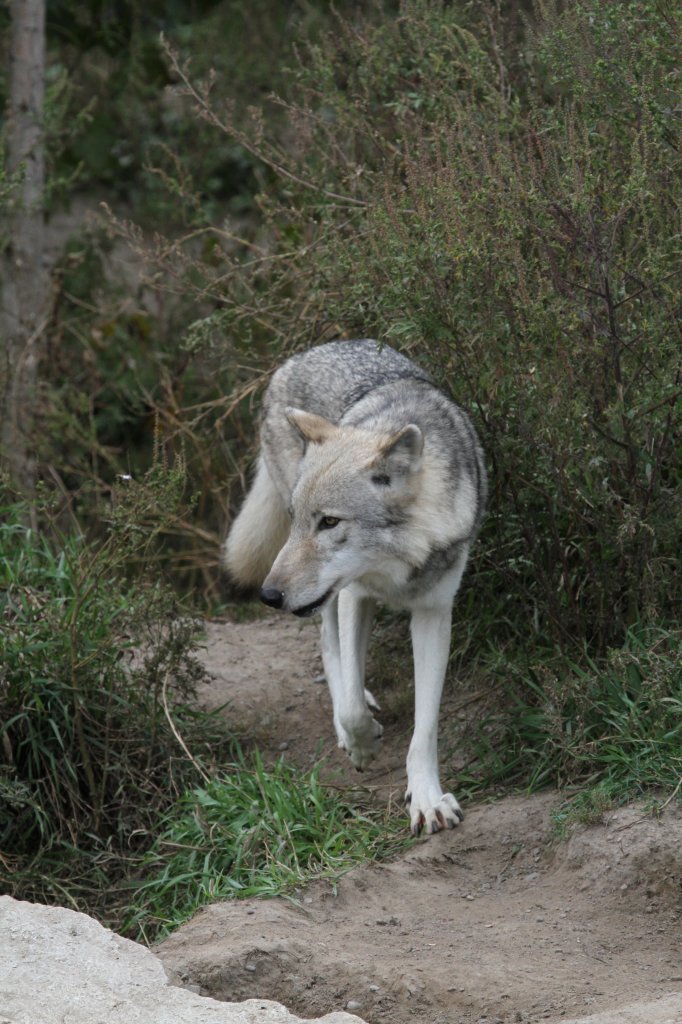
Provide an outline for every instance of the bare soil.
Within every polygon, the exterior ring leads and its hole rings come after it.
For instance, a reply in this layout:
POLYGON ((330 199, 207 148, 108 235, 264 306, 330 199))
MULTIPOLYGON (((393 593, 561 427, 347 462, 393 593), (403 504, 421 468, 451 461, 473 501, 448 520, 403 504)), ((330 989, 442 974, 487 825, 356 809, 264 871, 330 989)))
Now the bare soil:
MULTIPOLYGON (((394 861, 353 869, 335 887, 323 881, 309 885, 296 902, 285 900, 223 902, 204 909, 157 948, 157 953, 182 982, 218 999, 275 998, 304 1017, 346 1008, 371 1024, 420 1022, 438 1024, 561 1021, 609 1010, 613 1021, 682 1023, 682 970, 680 922, 682 887, 682 814, 672 804, 656 817, 637 805, 608 812, 599 824, 577 826, 567 840, 556 839, 550 812, 561 796, 554 792, 465 807, 466 819, 458 829, 425 839, 394 861)), ((357 785, 358 777, 335 744, 327 686, 314 681, 321 671, 315 625, 275 617, 244 624, 210 623, 204 660, 214 679, 201 696, 211 706, 226 705, 226 714, 258 737, 259 746, 272 756, 284 756, 302 767, 324 755, 341 781, 357 785)), ((384 749, 373 770, 360 777, 378 800, 400 802, 405 785, 404 762, 409 732, 403 715, 388 715, 384 749)), ((443 721, 459 718, 466 701, 454 689, 444 697, 443 721)))

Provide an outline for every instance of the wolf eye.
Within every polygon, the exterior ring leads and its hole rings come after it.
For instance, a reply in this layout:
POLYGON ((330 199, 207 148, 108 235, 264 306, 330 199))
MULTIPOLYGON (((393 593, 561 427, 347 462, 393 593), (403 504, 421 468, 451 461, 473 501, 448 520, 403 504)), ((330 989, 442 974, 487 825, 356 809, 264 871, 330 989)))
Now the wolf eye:
POLYGON ((389 475, 384 473, 380 473, 372 476, 371 481, 375 484, 381 486, 390 486, 391 480, 389 475))
POLYGON ((318 523, 318 530, 325 530, 332 529, 337 526, 341 519, 331 516, 323 516, 318 523))

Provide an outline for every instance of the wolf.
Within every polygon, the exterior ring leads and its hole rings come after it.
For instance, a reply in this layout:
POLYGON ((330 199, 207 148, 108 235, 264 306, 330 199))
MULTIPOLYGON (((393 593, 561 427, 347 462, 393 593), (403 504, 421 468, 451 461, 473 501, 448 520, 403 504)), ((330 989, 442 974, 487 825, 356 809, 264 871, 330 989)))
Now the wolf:
POLYGON ((409 612, 414 666, 415 722, 407 758, 407 793, 411 827, 415 835, 456 827, 464 817, 458 801, 441 787, 437 748, 439 707, 449 654, 452 604, 486 508, 487 482, 482 448, 470 419, 415 362, 372 339, 329 342, 289 358, 273 375, 264 398, 260 429, 261 448, 253 483, 223 547, 225 565, 238 585, 259 587, 264 604, 304 617, 320 613, 323 666, 333 702, 333 719, 338 741, 357 769, 363 770, 379 751, 383 729, 372 713, 379 709, 364 685, 367 650, 376 602, 409 612))

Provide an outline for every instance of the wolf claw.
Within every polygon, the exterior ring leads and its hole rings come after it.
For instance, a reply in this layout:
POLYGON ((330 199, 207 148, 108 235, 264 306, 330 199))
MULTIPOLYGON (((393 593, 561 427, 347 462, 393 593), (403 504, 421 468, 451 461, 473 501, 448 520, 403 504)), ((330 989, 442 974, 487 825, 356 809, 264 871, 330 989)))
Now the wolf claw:
POLYGON ((418 836, 424 831, 428 834, 434 834, 440 831, 457 827, 464 817, 462 810, 452 794, 446 793, 441 795, 439 799, 432 802, 415 800, 409 790, 406 796, 406 801, 410 806, 411 830, 413 835, 418 836))

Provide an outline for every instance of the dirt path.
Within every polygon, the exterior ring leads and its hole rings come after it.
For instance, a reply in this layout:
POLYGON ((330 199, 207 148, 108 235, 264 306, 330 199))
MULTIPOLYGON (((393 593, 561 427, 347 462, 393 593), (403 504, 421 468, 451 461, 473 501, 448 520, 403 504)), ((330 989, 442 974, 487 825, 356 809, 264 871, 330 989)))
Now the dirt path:
MULTIPOLYGON (((682 968, 680 923, 682 867, 682 815, 674 808, 655 820, 634 806, 608 814, 602 824, 578 828, 566 843, 552 839, 550 815, 555 793, 466 807, 466 819, 460 829, 425 840, 393 863, 366 866, 346 874, 334 891, 327 883, 315 883, 302 892, 299 906, 284 900, 220 903, 203 910, 159 947, 158 954, 184 981, 219 999, 273 998, 306 1017, 346 1007, 371 1024, 419 1022, 438 1024, 562 1021, 607 1010, 615 1011, 613 1021, 682 1023, 682 968), (657 1009, 621 1010, 630 1004, 656 1000, 657 1009)), ((335 747, 326 687, 313 681, 320 669, 314 626, 277 618, 243 625, 210 624, 205 661, 216 680, 203 695, 208 704, 229 703, 229 712, 257 732, 264 749, 304 765, 324 754, 352 784, 358 779, 335 747)), ((366 780, 380 799, 399 799, 404 788, 405 724, 392 723, 386 730, 384 752, 366 780)), ((446 699, 444 715, 458 702, 454 694, 446 699)))

